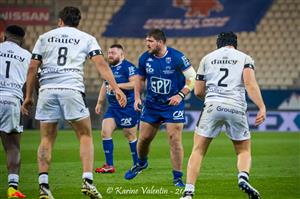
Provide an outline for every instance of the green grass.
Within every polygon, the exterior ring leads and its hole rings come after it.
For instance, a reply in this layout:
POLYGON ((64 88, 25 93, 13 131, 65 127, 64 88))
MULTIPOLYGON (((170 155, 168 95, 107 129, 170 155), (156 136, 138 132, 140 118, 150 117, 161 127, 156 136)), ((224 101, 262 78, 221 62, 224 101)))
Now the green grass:
MULTIPOLYGON (((132 163, 129 151, 129 146, 122 134, 119 132, 114 134, 115 154, 115 165, 118 171, 114 174, 94 174, 95 183, 102 194, 104 198, 137 198, 179 198, 182 190, 175 188, 172 184, 171 164, 169 158, 169 148, 167 138, 165 133, 159 133, 152 144, 149 159, 149 168, 134 179, 130 181, 124 180, 124 173, 130 167, 132 163), (157 192, 146 192, 151 189, 157 192)), ((252 146, 253 150, 253 166, 251 172, 251 182, 261 193, 263 199, 287 199, 300 198, 300 176, 299 172, 300 168, 300 133, 254 133, 252 137, 253 142, 252 146)), ((202 169, 196 185, 196 194, 195 198, 216 199, 224 199, 247 198, 245 194, 238 190, 237 183, 236 159, 231 142, 223 135, 214 140, 210 147, 207 155, 204 161, 202 169)), ((80 190, 81 182, 81 165, 79 157, 79 145, 74 133, 66 132, 59 132, 54 148, 53 158, 50 173, 50 185, 55 198, 58 199, 73 199, 84 198, 81 194, 80 190)), ((22 151, 22 165, 20 179, 20 188, 27 196, 27 198, 38 198, 37 169, 36 153, 39 142, 39 135, 37 131, 27 131, 23 134, 21 147, 22 151)), ((7 185, 7 175, 5 159, 3 148, 0 146, 0 198, 5 198, 7 185)), ((98 132, 95 131, 94 135, 95 151, 95 167, 101 166, 104 162, 104 156, 102 150, 102 145, 99 138, 98 132)), ((186 166, 193 142, 193 133, 184 133, 183 138, 185 151, 184 168, 186 174, 186 166)))

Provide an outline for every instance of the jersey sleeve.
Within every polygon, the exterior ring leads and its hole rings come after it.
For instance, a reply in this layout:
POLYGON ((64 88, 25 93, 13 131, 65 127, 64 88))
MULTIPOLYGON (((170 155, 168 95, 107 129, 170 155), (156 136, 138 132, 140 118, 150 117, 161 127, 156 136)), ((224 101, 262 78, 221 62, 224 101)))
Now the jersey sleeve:
POLYGON ((43 53, 42 49, 43 49, 42 41, 42 37, 40 36, 35 44, 35 45, 32 52, 32 57, 31 57, 32 59, 42 61, 42 60, 43 56, 42 58, 43 53))
POLYGON ((176 56, 178 57, 177 62, 179 63, 177 63, 179 68, 183 71, 190 67, 191 65, 191 64, 188 58, 182 53, 178 51, 176 54, 177 54, 176 56))
POLYGON ((98 43, 95 37, 91 37, 90 41, 89 39, 88 50, 87 48, 89 57, 90 58, 97 55, 103 55, 101 48, 98 43))
POLYGON ((139 60, 137 71, 137 74, 143 77, 147 76, 146 75, 145 63, 145 59, 144 56, 141 56, 139 60))
POLYGON ((137 69, 134 65, 130 65, 128 68, 128 78, 129 78, 137 74, 137 69))
POLYGON ((247 55, 245 59, 244 69, 245 68, 250 68, 254 70, 255 68, 254 60, 249 56, 247 55))
POLYGON ((205 56, 200 62, 197 72, 196 76, 196 80, 198 80, 203 81, 205 76, 204 77, 205 73, 204 69, 205 61, 205 56))

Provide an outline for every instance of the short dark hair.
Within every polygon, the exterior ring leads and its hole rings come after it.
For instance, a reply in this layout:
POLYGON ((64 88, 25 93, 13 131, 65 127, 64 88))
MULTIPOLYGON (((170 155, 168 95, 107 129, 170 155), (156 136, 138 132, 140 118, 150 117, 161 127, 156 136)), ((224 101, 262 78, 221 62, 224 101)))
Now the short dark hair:
POLYGON ((79 24, 81 18, 81 14, 79 9, 75 7, 69 6, 71 7, 64 7, 64 9, 59 12, 59 18, 63 21, 65 25, 73 27, 77 27, 79 24))
POLYGON ((10 25, 6 28, 5 32, 7 35, 15 37, 22 38, 20 39, 24 38, 25 34, 25 32, 23 28, 17 25, 10 25))
POLYGON ((235 50, 237 47, 237 35, 235 33, 231 32, 222 32, 218 35, 216 45, 217 43, 217 48, 219 48, 229 45, 234 46, 235 50))
POLYGON ((152 37, 156 40, 159 41, 157 40, 162 40, 164 44, 165 42, 166 44, 166 38, 165 34, 162 30, 158 29, 153 29, 149 31, 146 36, 148 37, 152 37))
POLYGON ((124 50, 122 45, 120 44, 114 44, 109 47, 111 48, 118 48, 122 50, 124 50))

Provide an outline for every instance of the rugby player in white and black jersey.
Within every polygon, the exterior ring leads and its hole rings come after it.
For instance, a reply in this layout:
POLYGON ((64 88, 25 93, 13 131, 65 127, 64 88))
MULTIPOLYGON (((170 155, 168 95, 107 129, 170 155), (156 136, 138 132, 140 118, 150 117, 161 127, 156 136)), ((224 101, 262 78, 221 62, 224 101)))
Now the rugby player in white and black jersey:
POLYGON ((257 106, 259 110, 256 117, 255 125, 259 125, 265 120, 266 110, 259 87, 256 80, 254 70, 254 62, 252 58, 246 54, 236 49, 237 47, 237 36, 232 32, 223 33, 218 34, 217 43, 217 49, 204 57, 201 61, 198 69, 195 86, 195 95, 204 100, 205 105, 196 127, 194 138, 194 146, 188 163, 186 185, 182 199, 190 199, 194 196, 195 185, 202 161, 211 142, 220 132, 224 125, 226 129, 226 135, 232 140, 237 157, 238 181, 239 188, 248 194, 249 198, 254 199, 259 199, 260 195, 258 191, 249 184, 249 174, 251 166, 251 145, 249 127, 246 113, 247 105, 245 97, 245 89, 248 95, 257 106))
POLYGON ((65 7, 59 14, 58 28, 45 33, 39 37, 34 47, 27 77, 27 86, 26 97, 21 110, 28 115, 28 108, 33 104, 32 95, 37 71, 40 66, 39 79, 40 86, 35 118, 40 121, 41 142, 38 151, 39 176, 40 192, 40 199, 52 199, 53 197, 49 189, 48 176, 48 171, 51 159, 52 148, 57 134, 57 125, 60 118, 68 120, 75 131, 80 143, 80 153, 83 169, 83 182, 81 190, 83 194, 90 196, 92 198, 100 198, 102 197, 93 184, 93 174, 94 152, 91 127, 90 115, 88 109, 85 104, 84 95, 85 90, 83 82, 84 75, 83 70, 85 60, 88 57, 93 61, 97 69, 104 79, 109 83, 116 95, 117 100, 123 108, 126 104, 126 97, 117 85, 110 68, 104 60, 101 49, 94 37, 77 29, 81 18, 80 9, 73 7, 65 7))
POLYGON ((7 193, 8 198, 25 198, 25 195, 18 190, 20 166, 21 163, 20 158, 20 144, 21 132, 24 130, 20 120, 21 116, 20 112, 21 104, 23 100, 23 93, 22 89, 25 82, 31 56, 31 53, 21 47, 25 35, 25 31, 19 26, 11 25, 6 28, 4 35, 4 42, 0 44, 0 135, 7 158, 8 178, 8 185, 9 185, 7 193))

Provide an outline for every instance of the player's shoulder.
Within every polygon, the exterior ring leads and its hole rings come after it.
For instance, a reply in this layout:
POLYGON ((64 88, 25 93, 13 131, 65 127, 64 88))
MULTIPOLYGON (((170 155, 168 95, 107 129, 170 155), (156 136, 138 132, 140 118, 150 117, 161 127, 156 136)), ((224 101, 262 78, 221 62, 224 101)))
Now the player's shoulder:
POLYGON ((76 29, 78 32, 79 33, 83 36, 82 37, 86 38, 87 39, 97 39, 95 37, 88 33, 78 29, 76 29))
POLYGON ((133 63, 126 59, 125 58, 122 62, 122 65, 130 67, 128 66, 135 66, 133 63))
POLYGON ((15 52, 19 54, 17 55, 23 56, 24 58, 24 56, 30 59, 31 57, 31 53, 26 49, 13 42, 4 42, 0 43, 0 49, 7 49, 8 51, 10 50, 17 51, 15 52))
POLYGON ((140 55, 139 59, 139 63, 142 64, 146 62, 148 60, 154 60, 150 57, 153 56, 147 51, 146 51, 140 55))
POLYGON ((182 52, 174 48, 168 46, 167 49, 168 53, 169 53, 174 56, 181 56, 184 54, 182 52))
POLYGON ((240 56, 246 57, 250 56, 249 55, 237 49, 232 49, 233 51, 234 52, 240 56))
POLYGON ((31 54, 32 56, 31 51, 30 53, 27 49, 20 47, 22 52, 22 55, 23 53, 26 57, 31 58, 31 54))

